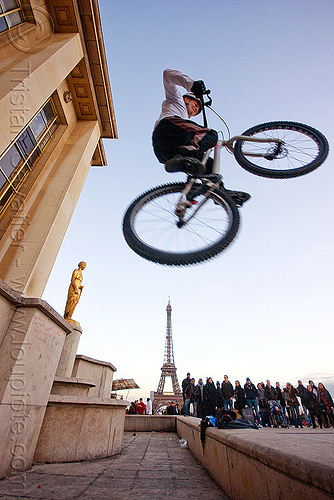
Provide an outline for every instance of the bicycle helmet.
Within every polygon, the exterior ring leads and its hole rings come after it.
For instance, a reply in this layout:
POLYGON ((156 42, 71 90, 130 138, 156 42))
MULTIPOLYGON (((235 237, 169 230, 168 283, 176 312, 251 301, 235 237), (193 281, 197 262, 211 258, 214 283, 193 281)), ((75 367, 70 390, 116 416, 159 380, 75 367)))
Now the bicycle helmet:
POLYGON ((201 100, 192 93, 190 92, 183 94, 183 100, 186 96, 187 97, 192 100, 195 100, 199 105, 199 110, 197 114, 198 115, 202 110, 202 104, 201 100))

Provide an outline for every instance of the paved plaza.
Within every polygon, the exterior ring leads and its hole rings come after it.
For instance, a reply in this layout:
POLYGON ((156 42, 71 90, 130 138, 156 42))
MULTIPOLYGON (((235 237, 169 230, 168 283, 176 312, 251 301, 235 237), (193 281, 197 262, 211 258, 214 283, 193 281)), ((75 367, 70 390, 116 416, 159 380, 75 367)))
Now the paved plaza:
POLYGON ((132 498, 139 498, 145 500, 177 500, 202 498, 206 500, 230 500, 224 492, 210 477, 206 471, 193 456, 189 450, 180 446, 179 439, 175 433, 149 432, 135 433, 127 432, 124 436, 122 453, 109 458, 83 462, 56 464, 35 465, 26 474, 25 479, 26 489, 17 489, 14 482, 8 479, 0 481, 0 500, 8 500, 16 498, 55 500, 128 500, 132 498))

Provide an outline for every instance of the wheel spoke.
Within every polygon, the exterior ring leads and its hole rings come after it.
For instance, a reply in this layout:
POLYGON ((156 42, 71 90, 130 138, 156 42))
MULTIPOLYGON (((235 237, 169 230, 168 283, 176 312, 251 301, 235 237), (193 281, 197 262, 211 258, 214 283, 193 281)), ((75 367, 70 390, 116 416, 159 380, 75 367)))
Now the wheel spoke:
MULTIPOLYGON (((154 199, 146 203, 142 210, 138 212, 134 227, 137 234, 141 239, 145 238, 145 242, 155 247, 159 246, 161 250, 172 252, 191 252, 197 250, 203 249, 216 243, 226 232, 229 226, 226 220, 226 212, 222 209, 221 205, 214 205, 213 201, 209 199, 200 209, 196 215, 184 226, 180 228, 177 227, 178 218, 175 215, 176 204, 178 198, 173 194, 167 194, 157 200, 154 199), (162 229, 157 233, 157 222, 159 222, 162 229)), ((196 205, 187 210, 186 219, 196 209, 196 205)))

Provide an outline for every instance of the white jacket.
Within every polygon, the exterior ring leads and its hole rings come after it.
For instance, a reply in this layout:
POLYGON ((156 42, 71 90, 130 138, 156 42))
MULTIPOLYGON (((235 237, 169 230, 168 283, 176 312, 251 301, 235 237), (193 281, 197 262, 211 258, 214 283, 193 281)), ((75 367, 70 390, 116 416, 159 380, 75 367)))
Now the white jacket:
POLYGON ((156 122, 154 128, 155 128, 160 121, 164 118, 172 116, 177 116, 184 119, 189 119, 187 109, 183 98, 178 88, 178 86, 185 88, 187 92, 190 92, 193 84, 194 80, 179 71, 170 69, 166 69, 163 74, 163 81, 165 92, 165 99, 162 104, 162 108, 160 116, 156 122))
POLYGON ((152 401, 150 400, 148 400, 146 404, 146 414, 148 415, 152 415, 152 401))

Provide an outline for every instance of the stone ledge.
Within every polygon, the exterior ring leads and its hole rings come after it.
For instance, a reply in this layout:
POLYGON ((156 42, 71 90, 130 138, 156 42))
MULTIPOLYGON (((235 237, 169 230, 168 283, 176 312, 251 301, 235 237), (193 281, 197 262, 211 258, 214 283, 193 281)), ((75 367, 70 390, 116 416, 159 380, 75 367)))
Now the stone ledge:
POLYGON ((95 406, 93 407, 99 406, 103 407, 104 406, 113 406, 124 407, 128 406, 131 402, 124 400, 120 400, 112 398, 101 398, 85 397, 69 395, 61 395, 51 394, 49 398, 48 405, 49 406, 53 404, 70 404, 79 405, 77 404, 88 406, 95 406))
POLYGON ((54 382, 61 383, 65 383, 82 384, 91 386, 95 386, 95 384, 89 380, 72 377, 62 377, 56 376, 54 380, 54 382))
POLYGON ((54 380, 53 385, 51 390, 51 394, 56 395, 72 395, 76 396, 87 397, 90 389, 96 385, 91 381, 83 379, 71 377, 62 377, 56 376, 54 380))
MULTIPOLYGON (((282 479, 287 476, 293 480, 315 488, 319 494, 321 489, 325 497, 313 496, 314 492, 310 494, 310 498, 327 498, 327 494, 334 495, 334 468, 330 450, 327 452, 328 460, 326 464, 325 451, 323 444, 319 445, 322 451, 319 459, 304 457, 316 454, 316 441, 311 450, 305 441, 295 440, 295 434, 299 434, 304 439, 309 431, 302 429, 291 436, 292 429, 280 429, 276 432, 272 430, 262 429, 258 431, 250 429, 228 430, 213 428, 208 428, 206 432, 206 441, 204 454, 200 442, 200 430, 199 425, 200 419, 191 417, 176 417, 178 436, 187 438, 189 447, 198 459, 203 463, 210 473, 229 494, 229 488, 218 479, 219 471, 212 472, 217 466, 211 458, 209 450, 212 442, 216 443, 215 448, 222 446, 222 456, 227 448, 250 460, 249 467, 255 467, 250 463, 254 460, 271 470, 281 475, 282 479), (285 438, 290 434, 291 438, 288 443, 285 438), (279 432, 279 439, 276 438, 279 432)), ((293 495, 291 491, 291 497, 284 495, 280 498, 292 498, 293 495)))
POLYGON ((176 416, 146 415, 126 415, 125 418, 124 431, 143 432, 158 432, 162 431, 167 432, 176 432, 176 416))
MULTIPOLYGON (((34 307, 39 310, 52 320, 59 326, 68 334, 72 332, 73 328, 66 320, 45 301, 41 299, 35 298, 24 297, 20 292, 15 291, 4 281, 0 278, 0 294, 8 300, 17 307, 34 307)), ((78 325, 73 325, 76 327, 78 325)))
POLYGON ((108 367, 113 371, 117 371, 117 370, 114 365, 109 362, 102 361, 83 355, 76 355, 76 359, 86 361, 90 363, 108 367))

